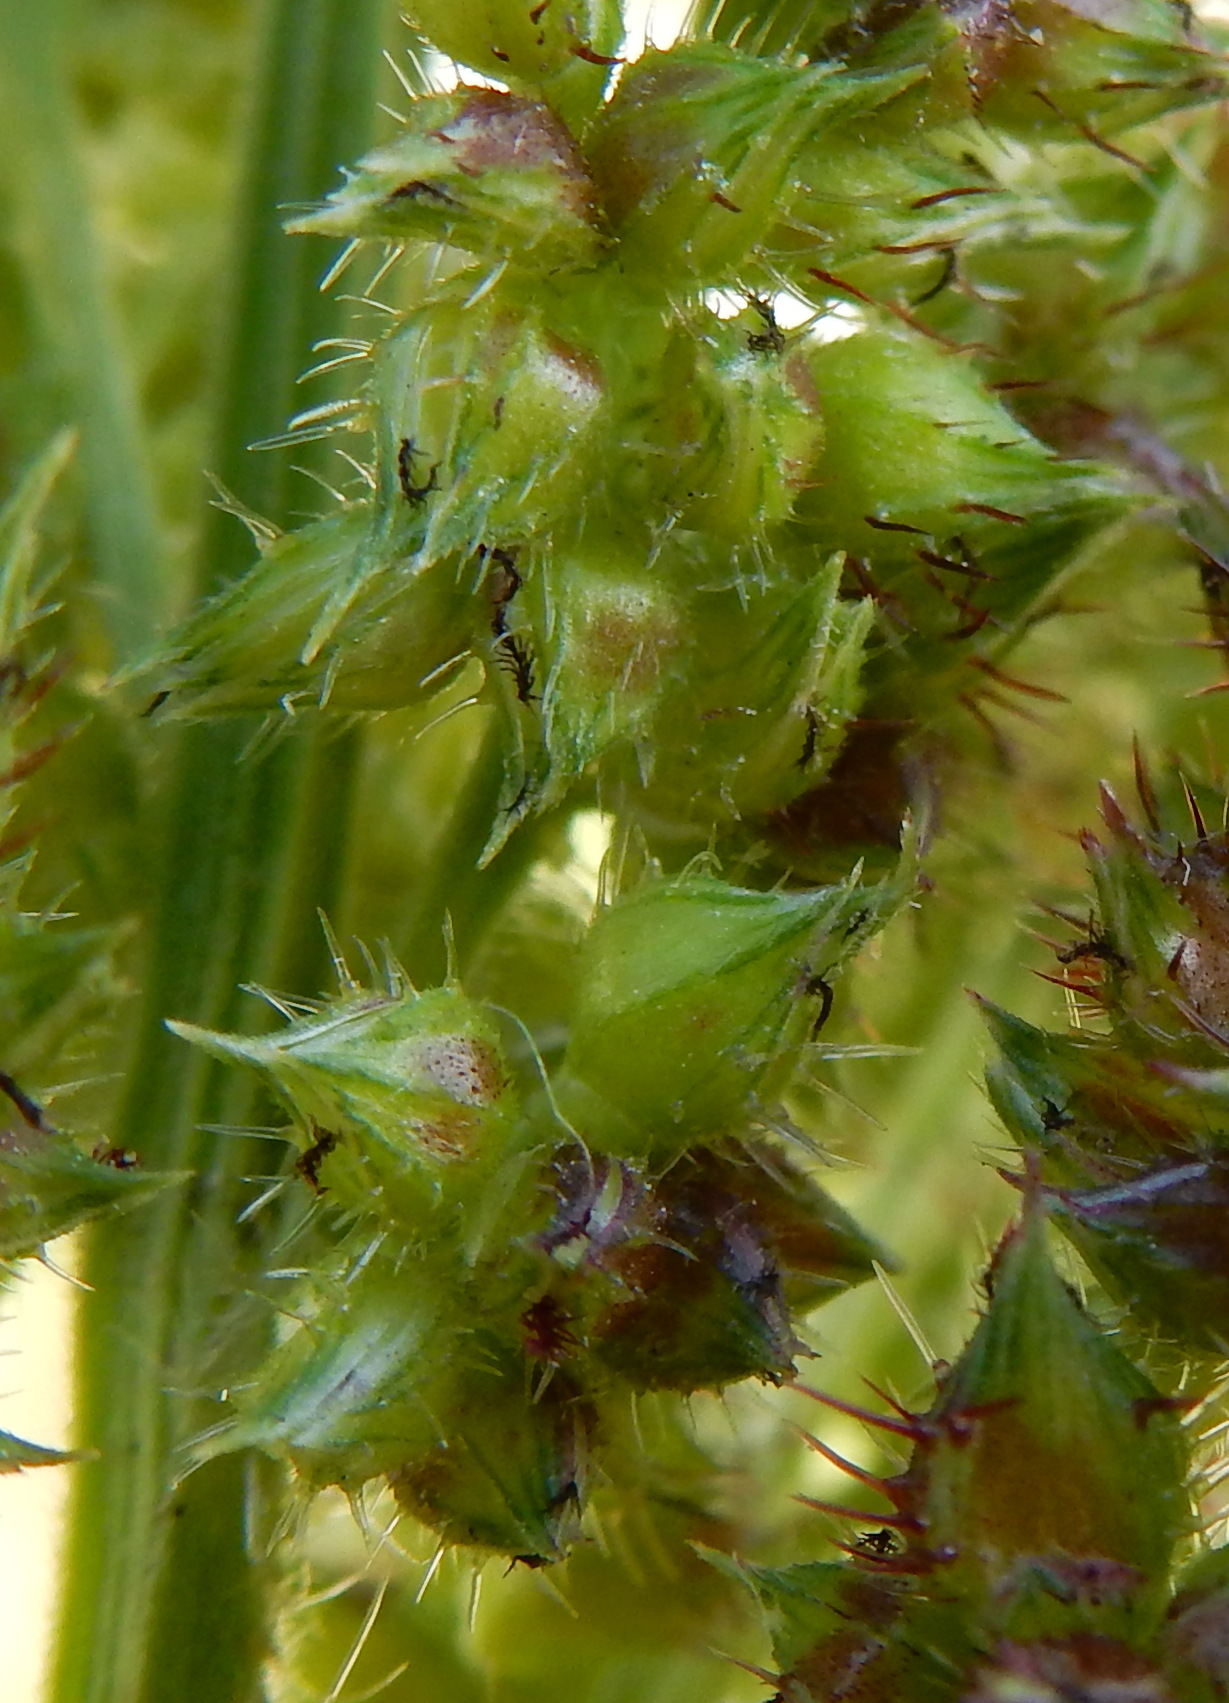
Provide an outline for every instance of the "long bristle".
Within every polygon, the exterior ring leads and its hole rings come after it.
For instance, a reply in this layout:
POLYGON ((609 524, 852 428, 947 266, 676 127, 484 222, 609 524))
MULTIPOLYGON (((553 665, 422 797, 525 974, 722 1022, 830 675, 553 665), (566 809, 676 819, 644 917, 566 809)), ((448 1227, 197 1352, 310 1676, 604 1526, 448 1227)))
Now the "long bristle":
POLYGON ((906 1415, 902 1418, 892 1418, 861 1407, 802 1384, 795 1384, 792 1388, 821 1404, 873 1427, 907 1439, 915 1443, 923 1440, 929 1434, 914 1415, 906 1415))

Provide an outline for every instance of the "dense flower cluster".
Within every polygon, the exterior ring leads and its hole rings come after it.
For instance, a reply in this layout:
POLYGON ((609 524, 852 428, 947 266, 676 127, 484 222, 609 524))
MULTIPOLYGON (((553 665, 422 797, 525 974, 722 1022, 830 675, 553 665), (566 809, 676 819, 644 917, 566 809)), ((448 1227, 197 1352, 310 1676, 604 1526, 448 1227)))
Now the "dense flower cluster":
POLYGON ((255 1445, 287 1458, 309 1486, 362 1484, 386 1476, 402 1505, 455 1542, 478 1544, 537 1562, 563 1554, 576 1531, 591 1465, 601 1465, 608 1410, 633 1391, 711 1389, 750 1375, 775 1382, 795 1376, 793 1316, 869 1277, 880 1252, 825 1192, 771 1145, 762 1130, 830 992, 827 980, 900 898, 892 883, 789 894, 738 890, 708 877, 649 880, 597 915, 582 952, 582 990, 565 1055, 549 1080, 525 1032, 510 1015, 470 999, 456 984, 418 994, 394 971, 381 994, 349 986, 340 998, 268 1037, 244 1039, 177 1026, 186 1039, 257 1068, 292 1115, 300 1181, 330 1208, 341 1237, 291 1308, 303 1324, 239 1399, 239 1414, 199 1445, 198 1458, 255 1445))
MULTIPOLYGON (((288 1464, 304 1491, 387 1482, 400 1506, 450 1542, 544 1566, 574 1546, 611 1438, 634 1396, 796 1379, 803 1316, 889 1260, 790 1153, 782 1102, 830 1012, 835 975, 911 896, 948 778, 970 751, 1004 753, 998 714, 1056 694, 1014 671, 1010 654, 1090 546, 1129 552, 1137 524, 1165 527, 1173 559, 1198 564, 1217 643, 1227 643, 1229 519, 1202 461, 1225 402, 1226 65, 1216 40, 1175 0, 710 1, 671 47, 625 62, 618 0, 416 0, 410 22, 461 74, 451 89, 418 88, 394 131, 289 229, 346 242, 329 280, 375 259, 361 302, 382 315, 376 332, 321 344, 319 375, 345 372, 353 388, 297 415, 278 444, 335 438, 355 477, 330 510, 288 532, 224 497, 254 533, 257 560, 125 677, 149 724, 254 714, 279 727, 467 700, 487 724, 494 779, 470 862, 485 870, 553 818, 596 805, 617 827, 555 1034, 447 978, 420 990, 390 957, 378 989, 342 976, 336 998, 285 1003, 286 1027, 249 1037, 171 1022, 184 1041, 253 1070, 288 1117, 302 1237, 281 1342, 227 1397, 227 1417, 192 1446, 194 1467, 254 1447, 288 1464)), ((1104 836, 1087 836, 1098 916, 1060 955, 1072 990, 1099 1002, 1101 1026, 1057 1036, 991 1006, 993 1104, 1024 1153, 1023 1209, 989 1263, 981 1321, 922 1411, 815 1399, 892 1439, 900 1469, 877 1479, 813 1437, 818 1453, 887 1503, 879 1515, 816 1499, 826 1517, 878 1524, 832 1561, 769 1569, 717 1556, 767 1612, 782 1703, 1212 1703, 1229 1691, 1229 1564, 1197 1536, 1189 1414, 1209 1395, 1229 1286, 1222 1109, 1229 1090, 1229 841, 1196 818, 1192 844, 1167 833, 1142 769, 1143 832, 1106 793, 1104 836), (1054 1265, 1051 1229, 1065 1235, 1123 1315, 1116 1338, 1054 1265)), ((118 1146, 87 1155, 5 1074, 15 1129, 0 1136, 0 1259, 17 1258, 88 1217, 167 1185, 118 1146)), ((18 641, 30 618, 32 539, 49 462, 6 514, 0 586, 0 800, 39 758, 9 745, 40 690, 18 641)), ((0 991, 27 1032, 104 943, 47 932, 15 907, 22 863, 0 865, 0 991)))

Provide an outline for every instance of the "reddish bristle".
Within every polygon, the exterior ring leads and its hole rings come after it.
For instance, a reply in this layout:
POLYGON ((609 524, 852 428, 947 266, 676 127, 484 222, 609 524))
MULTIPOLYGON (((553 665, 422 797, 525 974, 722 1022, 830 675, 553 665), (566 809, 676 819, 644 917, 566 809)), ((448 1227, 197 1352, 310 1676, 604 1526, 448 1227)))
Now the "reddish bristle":
POLYGON ((896 1530, 915 1533, 925 1529, 923 1523, 913 1516, 901 1514, 888 1515, 861 1510, 819 1500, 801 1494, 794 1496, 794 1500, 816 1511, 840 1518, 848 1519, 862 1524, 873 1523, 896 1530))
POLYGON ((851 1462, 810 1433, 802 1432, 801 1434, 808 1447, 812 1448, 832 1464, 859 1483, 893 1500, 893 1494, 886 1481, 851 1462))
POLYGON ((916 1416, 908 1414, 904 1409, 896 1408, 903 1418, 896 1419, 866 1409, 804 1385, 794 1385, 797 1390, 826 1406, 869 1425, 908 1439, 915 1443, 925 1440, 928 1434, 919 1424, 916 1416))
POLYGON ((1000 684, 1030 696, 1054 702, 1070 702, 1069 698, 1063 693, 1023 680, 1018 677, 1008 674, 983 658, 972 658, 971 664, 1000 684))
POLYGON ((1134 775, 1137 793, 1146 818, 1155 834, 1161 832, 1161 822, 1157 800, 1139 743, 1138 736, 1134 736, 1132 744, 1134 775))
POLYGON ((1207 838, 1207 829, 1196 799, 1190 786, 1184 775, 1181 780, 1186 800, 1198 838, 1202 840, 1207 838))

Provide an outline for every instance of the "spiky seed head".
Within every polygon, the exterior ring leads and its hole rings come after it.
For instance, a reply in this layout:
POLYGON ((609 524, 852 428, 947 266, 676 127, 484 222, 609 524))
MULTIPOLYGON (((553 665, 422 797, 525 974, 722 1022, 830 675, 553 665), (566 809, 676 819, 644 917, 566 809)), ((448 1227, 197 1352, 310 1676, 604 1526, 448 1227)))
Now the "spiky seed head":
POLYGON ((454 987, 385 995, 350 993, 268 1035, 247 1037, 216 1033, 185 1024, 170 1024, 173 1032, 219 1058, 252 1065, 291 1112, 295 1136, 312 1159, 312 1182, 332 1193, 334 1202, 419 1232, 434 1202, 454 1210, 463 1201, 482 1219, 478 1204, 490 1188, 503 1200, 536 1137, 521 1113, 521 1096, 504 1051, 501 1030, 493 1014, 454 987))
MULTIPOLYGON (((690 601, 692 641, 680 666, 671 671, 654 731, 653 766, 646 780, 644 805, 651 818, 707 836, 714 820, 755 820, 784 807, 819 781, 840 749, 862 701, 862 665, 875 611, 870 601, 841 598, 843 562, 838 556, 801 586, 791 582, 750 589, 741 597, 737 587, 700 593, 690 601)), ((898 835, 904 807, 891 825, 898 835)))
POLYGON ((464 88, 452 94, 420 97, 413 105, 410 118, 390 141, 363 158, 320 210, 288 222, 290 232, 447 243, 485 257, 506 256, 538 269, 590 266, 597 261, 604 244, 588 176, 571 134, 548 107, 518 95, 493 89, 464 88))
POLYGON ((961 49, 970 68, 972 90, 985 120, 1021 135, 1068 141, 1077 124, 1092 125, 1099 134, 1113 136, 1161 115, 1215 100, 1223 87, 1223 65, 1205 43, 1192 16, 1162 0, 1032 0, 1022 21, 1006 6, 970 10, 960 27, 961 49), (1048 100, 1038 100, 1035 89, 1040 88, 1048 100))
POLYGON ((449 1541, 546 1561, 558 1557, 575 1525, 583 1480, 586 1409, 564 1373, 540 1388, 542 1369, 526 1359, 515 1332, 501 1333, 446 1244, 417 1255, 389 1241, 370 1242, 361 1234, 296 1297, 300 1326, 235 1398, 235 1418, 196 1445, 197 1461, 252 1446, 288 1462, 308 1489, 335 1485, 353 1493, 374 1478, 387 1476, 401 1504, 449 1541))
POLYGON ((528 1365, 519 1353, 477 1334, 472 1364, 457 1368, 444 1391, 429 1394, 440 1426, 431 1443, 416 1456, 408 1457, 389 1479, 401 1507, 437 1530, 446 1541, 492 1549, 533 1566, 559 1559, 577 1538, 586 1482, 592 1413, 565 1371, 528 1365))
POLYGON ((1214 1095, 1158 1069, 1154 1056, 1137 1057, 1117 1040, 1100 1035, 1051 1035, 983 1001, 1000 1053, 986 1073, 990 1096, 1007 1129, 1037 1162, 1054 1222, 1070 1238, 1112 1297, 1129 1308, 1135 1325, 1180 1345, 1188 1353, 1220 1353, 1224 1342, 1220 1322, 1229 1303, 1229 1174, 1207 1133, 1216 1115, 1214 1095))
POLYGON ((787 345, 766 304, 762 313, 753 306, 729 320, 697 316, 693 330, 702 351, 695 380, 701 394, 707 393, 711 450, 708 465, 691 471, 688 478, 697 494, 682 507, 682 525, 736 545, 744 543, 749 532, 789 518, 797 495, 808 480, 823 437, 821 400, 805 358, 787 345))
POLYGON ((686 1392, 721 1386, 751 1375, 776 1383, 793 1376, 795 1347, 775 1254, 751 1212, 694 1168, 666 1174, 646 1196, 639 1231, 606 1248, 593 1269, 609 1280, 588 1325, 587 1337, 597 1363, 637 1389, 665 1388, 686 1392))
POLYGON ((1229 1161, 1211 1152, 1206 1157, 1139 1173, 1132 1181, 1099 1188, 1053 1190, 1054 1220, 1068 1235, 1111 1294, 1130 1308, 1134 1323, 1180 1345, 1186 1353, 1222 1356, 1225 1348, 1224 1320, 1229 1302, 1229 1161))
POLYGON ((1159 1163, 1181 1163, 1198 1155, 1207 1109, 1196 1090, 1185 1089, 1153 1068, 1153 1057, 1138 1058, 1103 1034, 1050 1034, 984 1000, 980 1003, 1000 1052, 986 1072, 991 1100, 1010 1133, 1027 1149, 1046 1156, 1046 1181, 1079 1185, 1127 1181, 1159 1163))
POLYGON ((597 1361, 638 1388, 710 1389, 749 1375, 776 1383, 794 1375, 794 1358, 801 1348, 792 1328, 790 1312, 805 1310, 870 1277, 879 1250, 824 1192, 776 1155, 701 1152, 685 1156, 642 1193, 637 1214, 590 1256, 586 1268, 593 1273, 586 1334, 597 1361))
POLYGON ((649 560, 646 540, 628 543, 597 528, 576 542, 532 557, 520 615, 531 616, 522 641, 535 674, 532 688, 506 637, 493 647, 493 663, 503 671, 503 697, 524 706, 532 690, 541 694, 541 750, 530 766, 532 803, 541 808, 557 801, 592 762, 615 750, 629 757, 637 746, 650 740, 654 719, 680 661, 688 625, 686 596, 672 587, 668 576, 649 560))
POLYGON ((198 1461, 251 1446, 289 1462, 312 1489, 334 1484, 354 1491, 374 1477, 390 1472, 413 1451, 428 1446, 436 1430, 422 1394, 431 1368, 452 1350, 451 1334, 439 1324, 440 1303, 446 1288, 444 1268, 429 1282, 422 1264, 376 1240, 342 1250, 292 1298, 299 1325, 265 1362, 258 1375, 236 1395, 234 1418, 205 1436, 193 1449, 198 1461))
POLYGON ((754 1376, 774 1382, 792 1376, 799 1347, 792 1319, 871 1276, 876 1258, 889 1258, 819 1187, 761 1144, 685 1153, 659 1174, 650 1166, 560 1152, 553 1167, 556 1201, 553 1218, 536 1239, 555 1267, 541 1320, 531 1321, 542 1354, 556 1335, 568 1365, 601 1387, 667 1388, 688 1392, 754 1376))
MULTIPOLYGON (((1113 479, 1075 464, 1057 464, 1048 448, 1026 432, 987 388, 969 358, 902 326, 892 329, 875 323, 847 338, 800 345, 812 373, 825 425, 825 442, 798 511, 838 544, 889 573, 910 566, 910 595, 926 598, 926 582, 919 568, 919 548, 960 560, 962 546, 973 554, 975 568, 990 577, 979 583, 979 596, 997 617, 1018 615, 1054 573, 1054 550, 1067 554, 1093 530, 1122 510, 1127 498, 1113 479)), ((924 605, 911 614, 914 626, 925 628, 924 605)))

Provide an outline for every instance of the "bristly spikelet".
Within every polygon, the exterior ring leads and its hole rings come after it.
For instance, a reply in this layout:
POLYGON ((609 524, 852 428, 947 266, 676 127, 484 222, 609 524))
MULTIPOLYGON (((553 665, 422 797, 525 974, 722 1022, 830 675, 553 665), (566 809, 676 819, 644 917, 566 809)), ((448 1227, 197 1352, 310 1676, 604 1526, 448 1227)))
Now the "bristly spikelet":
POLYGON ((925 74, 920 67, 901 76, 844 77, 833 64, 802 67, 751 57, 718 44, 684 41, 665 51, 650 50, 623 75, 616 93, 585 136, 585 150, 620 253, 641 288, 735 278, 770 228, 802 147, 830 128, 876 107, 925 74))
POLYGON ((541 1355, 573 1368, 587 1344, 602 1381, 625 1382, 636 1389, 712 1389, 751 1375, 774 1383, 794 1377, 794 1357, 805 1350, 793 1331, 796 1318, 892 1261, 821 1188, 762 1142, 749 1141, 687 1153, 651 1183, 643 1169, 625 1161, 563 1156, 557 1163, 559 1202, 554 1221, 540 1239, 557 1267, 548 1294, 535 1304, 534 1321, 541 1355))
POLYGON ((144 1204, 151 1196, 187 1179, 187 1173, 143 1171, 137 1153, 101 1144, 90 1154, 71 1135, 53 1126, 40 1109, 8 1079, 0 1079, 0 1091, 6 1098, 0 1102, 0 1266, 22 1258, 41 1255, 44 1245, 96 1218, 144 1204), (15 1103, 18 1115, 12 1119, 10 1109, 15 1103))
POLYGON ((529 281, 493 292, 478 304, 468 300, 476 280, 471 272, 440 291, 374 350, 369 397, 380 507, 397 519, 409 513, 423 523, 417 563, 422 567, 451 550, 472 553, 484 540, 512 544, 554 528, 577 507, 596 471, 595 432, 606 391, 602 364, 587 344, 576 340, 569 320, 547 293, 529 281))
POLYGON ((404 1506, 432 1524, 447 1541, 547 1560, 557 1559, 574 1530, 582 1493, 587 1412, 579 1390, 563 1375, 548 1393, 524 1355, 516 1334, 483 1317, 482 1292, 467 1288, 467 1272, 437 1240, 426 1258, 354 1237, 330 1268, 316 1274, 312 1291, 302 1297, 301 1327, 265 1364, 258 1379, 237 1397, 235 1418, 195 1445, 195 1461, 254 1446, 288 1461, 308 1489, 335 1485, 354 1493, 373 1478, 387 1478, 404 1506))
POLYGON ((1194 1356, 1222 1355, 1227 1341, 1223 1315, 1229 1300, 1229 1234, 1225 1230, 1229 1183, 1224 1154, 1229 948, 1229 864, 1223 835, 1208 835, 1200 820, 1193 845, 1163 831, 1143 768, 1140 787, 1153 822, 1151 831, 1132 827, 1112 793, 1102 791, 1107 834, 1084 834, 1098 906, 1085 934, 1058 952, 1067 982, 1104 1007, 1111 1033, 1051 1035, 989 1005, 986 1010, 1000 1054, 987 1073, 991 1097, 1008 1130, 1038 1164, 1055 1219, 1136 1326, 1194 1356))
POLYGON ((1081 1629, 1059 1604, 1017 1607, 1012 1597, 1030 1598, 1029 1571, 1076 1562, 1110 1562, 1135 1579, 1131 1591, 1153 1596, 1162 1591, 1175 1546, 1190 1524, 1186 1452, 1177 1418, 1144 1375, 1113 1345, 1055 1271, 1045 1244, 1045 1213, 1034 1203, 1000 1245, 986 1277, 989 1301, 983 1321, 951 1371, 942 1375, 936 1402, 920 1421, 922 1437, 899 1491, 917 1522, 915 1542, 931 1555, 950 1559, 953 1578, 969 1568, 1005 1632, 1014 1631, 1021 1612, 1033 1636, 1081 1629))
POLYGON ((479 254, 503 255, 544 271, 595 264, 604 244, 590 181, 571 134, 548 107, 505 92, 468 88, 449 95, 425 96, 416 101, 409 121, 389 144, 367 156, 321 210, 289 223, 290 231, 346 237, 384 237, 396 240, 442 241, 479 254))
POLYGON ((402 553, 390 539, 387 562, 356 570, 374 526, 373 504, 356 502, 306 528, 267 539, 259 564, 236 585, 201 606, 154 665, 137 673, 148 716, 161 720, 194 719, 280 708, 283 713, 326 705, 335 711, 376 711, 428 698, 431 680, 448 661, 466 652, 469 638, 469 606, 458 561, 440 560, 428 571, 414 572, 412 533, 402 553), (339 589, 348 593, 344 622, 336 608, 339 589))
POLYGON ((522 1089, 509 1065, 498 1016, 451 986, 421 993, 401 988, 383 995, 352 991, 268 1036, 244 1037, 217 1034, 186 1024, 171 1024, 176 1034, 218 1057, 254 1066, 291 1113, 302 1175, 344 1212, 360 1213, 410 1239, 422 1234, 438 1211, 451 1234, 456 1214, 467 1215, 470 1235, 488 1219, 487 1197, 498 1199, 517 1219, 517 1202, 505 1199, 519 1182, 529 1193, 518 1214, 523 1223, 534 1188, 523 1174, 540 1133, 524 1114, 522 1089))
MULTIPOLYGON (((1046 1246, 1045 1212, 1034 1192, 1020 1224, 1009 1228, 986 1274, 986 1312, 956 1363, 936 1367, 936 1397, 924 1412, 867 1413, 813 1391, 820 1401, 912 1444, 905 1470, 878 1481, 812 1438, 820 1454, 889 1501, 889 1514, 861 1513, 831 1503, 812 1502, 822 1512, 883 1526, 884 1545, 867 1533, 848 1549, 849 1562, 782 1570, 742 1570, 769 1612, 785 1697, 818 1703, 843 1694, 882 1703, 890 1698, 968 1700, 1116 1696, 1095 1687, 1100 1678, 1159 1676, 1163 1660, 1170 1566, 1191 1524, 1187 1447, 1176 1409, 1115 1346, 1055 1270, 1046 1246), (1011 1689, 1010 1677, 1087 1676, 1084 1691, 1011 1689)), ((1168 1699, 1164 1688, 1123 1695, 1168 1699)))
POLYGON ((580 994, 556 1090, 560 1104, 593 1153, 666 1158, 698 1141, 746 1131, 789 1079, 819 1007, 826 977, 841 966, 907 895, 908 878, 864 889, 854 882, 807 893, 761 893, 700 876, 645 882, 600 914, 586 943, 580 994))
MULTIPOLYGON (((744 601, 733 588, 696 597, 690 609, 697 662, 686 679, 671 676, 654 731, 651 771, 645 776, 644 808, 648 822, 669 823, 674 831, 708 835, 713 823, 759 822, 817 785, 837 757, 864 702, 863 668, 875 612, 871 600, 842 597, 844 563, 839 555, 801 587, 791 584, 750 592, 744 601), (697 716, 683 713, 687 695, 704 706, 697 716)), ((890 827, 898 835, 904 806, 890 827)))

